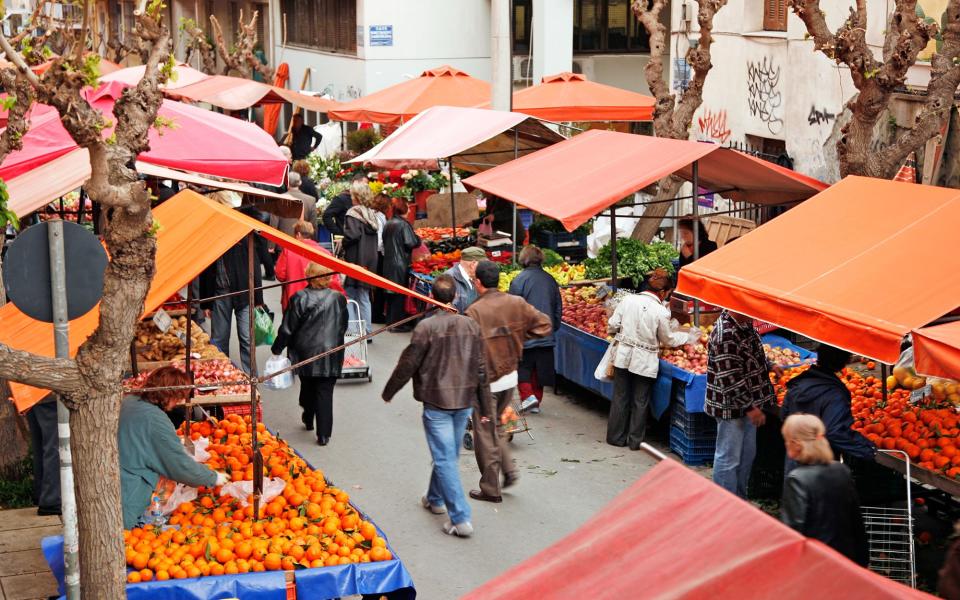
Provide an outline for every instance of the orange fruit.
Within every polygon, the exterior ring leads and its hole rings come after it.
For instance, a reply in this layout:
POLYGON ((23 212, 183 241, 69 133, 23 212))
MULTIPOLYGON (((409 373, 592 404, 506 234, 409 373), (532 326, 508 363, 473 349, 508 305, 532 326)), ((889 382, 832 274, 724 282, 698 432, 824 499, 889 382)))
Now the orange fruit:
POLYGON ((263 563, 266 570, 280 570, 282 567, 282 556, 277 553, 270 553, 265 556, 263 563))
POLYGON ((127 583, 141 583, 141 576, 139 571, 130 571, 127 576, 127 583))
POLYGON ((155 579, 158 581, 166 581, 170 579, 170 576, 166 570, 158 570, 155 575, 155 579))
POLYGON ((152 581, 154 576, 152 571, 149 569, 143 569, 138 573, 140 573, 141 581, 146 582, 152 581))

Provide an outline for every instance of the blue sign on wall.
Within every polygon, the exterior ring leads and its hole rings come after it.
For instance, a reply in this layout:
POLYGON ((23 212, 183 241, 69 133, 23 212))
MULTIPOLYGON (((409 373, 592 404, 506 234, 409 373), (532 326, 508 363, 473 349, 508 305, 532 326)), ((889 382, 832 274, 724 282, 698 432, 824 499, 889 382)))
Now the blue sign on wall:
POLYGON ((393 25, 369 25, 369 46, 373 47, 378 46, 393 46, 393 25))

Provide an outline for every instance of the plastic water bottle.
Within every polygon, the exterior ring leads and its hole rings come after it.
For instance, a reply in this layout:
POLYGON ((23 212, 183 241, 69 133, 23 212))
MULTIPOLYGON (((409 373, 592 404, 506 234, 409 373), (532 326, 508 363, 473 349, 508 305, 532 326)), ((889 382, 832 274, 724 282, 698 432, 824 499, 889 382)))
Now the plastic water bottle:
POLYGON ((162 513, 160 500, 157 495, 153 495, 150 507, 151 524, 157 529, 162 529, 166 524, 166 518, 162 513))

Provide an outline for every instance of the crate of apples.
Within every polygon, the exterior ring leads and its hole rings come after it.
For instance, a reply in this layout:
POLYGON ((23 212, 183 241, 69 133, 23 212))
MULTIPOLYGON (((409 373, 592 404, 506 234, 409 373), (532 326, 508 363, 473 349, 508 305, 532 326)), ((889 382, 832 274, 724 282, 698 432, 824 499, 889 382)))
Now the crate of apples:
POLYGON ((700 338, 696 344, 686 344, 680 347, 674 348, 665 348, 661 349, 661 358, 686 371, 698 374, 705 374, 707 369, 707 360, 708 354, 707 349, 710 328, 700 327, 701 333, 700 338))
POLYGON ((799 352, 791 349, 773 346, 769 344, 764 344, 763 346, 767 360, 774 366, 787 367, 797 365, 803 362, 799 352))
POLYGON ((563 304, 562 315, 563 322, 595 336, 606 339, 608 338, 608 320, 609 316, 605 307, 597 296, 597 288, 587 287, 578 288, 561 288, 561 296, 563 304))

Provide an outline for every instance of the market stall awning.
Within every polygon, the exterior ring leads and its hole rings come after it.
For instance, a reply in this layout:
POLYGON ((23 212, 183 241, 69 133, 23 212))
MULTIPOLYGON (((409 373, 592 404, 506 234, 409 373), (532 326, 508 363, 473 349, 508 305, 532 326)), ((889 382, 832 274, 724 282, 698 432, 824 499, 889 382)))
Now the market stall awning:
MULTIPOLYGON (((171 90, 191 85, 208 78, 210 76, 184 63, 177 63, 172 70, 173 76, 160 87, 166 90, 171 90)), ((101 83, 117 82, 127 86, 136 86, 145 74, 146 65, 139 65, 105 72, 100 78, 101 83)))
POLYGON ((812 598, 859 600, 899 600, 933 598, 928 594, 912 589, 856 565, 821 542, 807 538, 678 463, 666 458, 572 534, 464 596, 464 600, 532 599, 537 598, 575 599, 654 598, 665 600, 772 598, 780 600, 808 600, 812 598))
MULTIPOLYGON (((183 191, 153 210, 154 219, 161 225, 157 238, 156 273, 145 302, 144 313, 154 312, 171 296, 183 288, 231 247, 251 232, 256 232, 288 250, 341 273, 384 289, 409 295, 439 306, 436 302, 354 265, 324 253, 260 222, 191 191, 183 191)), ((22 313, 11 303, 0 308, 0 343, 13 348, 47 356, 54 356, 53 325, 33 320, 22 313)), ((95 329, 99 319, 99 312, 96 308, 87 314, 70 322, 69 340, 71 357, 95 329)), ((14 401, 19 411, 24 411, 47 395, 47 391, 11 382, 14 401)))
POLYGON ((491 99, 491 83, 472 77, 466 73, 450 66, 443 66, 438 68, 425 71, 418 77, 343 104, 329 112, 330 119, 357 122, 369 122, 392 125, 399 125, 431 106, 474 107, 491 99))
POLYGON ((90 176, 89 154, 86 149, 77 149, 6 181, 9 197, 9 208, 20 218, 39 209, 60 197, 82 186, 90 176))
POLYGON ((690 180, 694 161, 699 163, 699 185, 733 200, 761 204, 779 204, 803 200, 826 188, 826 184, 765 161, 712 144, 597 130, 590 130, 557 144, 464 180, 465 185, 511 201, 558 220, 571 231, 607 207, 667 175, 674 174, 690 180))
POLYGON ((229 76, 215 75, 187 86, 179 87, 165 92, 168 97, 197 102, 204 102, 226 110, 241 110, 265 104, 281 104, 289 102, 308 110, 327 113, 330 109, 340 106, 335 101, 280 88, 252 80, 229 76))
POLYGON ((915 370, 920 374, 951 379, 960 379, 960 321, 915 330, 912 334, 914 347, 915 370))
POLYGON ((582 75, 567 72, 543 77, 541 84, 518 91, 513 94, 512 110, 544 119, 561 122, 606 121, 648 121, 652 119, 655 102, 655 98, 627 90, 590 81, 582 75))
POLYGON ((888 363, 897 362, 902 337, 960 306, 960 253, 945 250, 940 240, 954 240, 960 217, 960 190, 851 176, 793 209, 679 271, 678 291, 709 303, 726 307, 818 340, 888 363))
POLYGON ((436 106, 427 109, 414 117, 369 151, 347 162, 356 163, 368 163, 381 168, 408 168, 437 170, 438 160, 454 157, 454 166, 473 172, 478 172, 514 159, 516 145, 517 155, 522 156, 565 139, 535 119, 519 113, 462 107, 436 106))
MULTIPOLYGON (((164 100, 158 114, 168 124, 151 128, 149 135, 150 150, 138 156, 139 161, 213 176, 280 186, 284 181, 288 164, 272 137, 254 124, 179 102, 164 100)), ((56 109, 39 104, 31 110, 31 129, 23 137, 24 149, 9 154, 0 166, 0 178, 8 180, 77 149, 76 144, 61 124, 56 109)), ((93 107, 109 117, 112 113, 115 100, 120 96, 126 84, 114 82, 95 90, 87 89, 84 94, 93 107)), ((113 132, 111 127, 102 131, 106 138, 113 132)))

